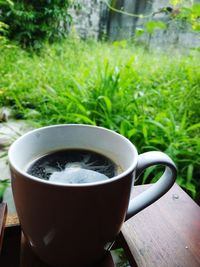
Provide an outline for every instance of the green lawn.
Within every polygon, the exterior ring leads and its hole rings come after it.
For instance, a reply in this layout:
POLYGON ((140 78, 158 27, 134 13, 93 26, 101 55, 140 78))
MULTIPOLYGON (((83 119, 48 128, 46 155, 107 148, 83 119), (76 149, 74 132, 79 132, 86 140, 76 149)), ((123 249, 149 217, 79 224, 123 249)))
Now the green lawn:
MULTIPOLYGON (((140 152, 152 150, 162 150, 172 157, 178 167, 178 183, 194 197, 200 189, 200 77, 200 53, 193 51, 184 54, 174 50, 163 53, 156 51, 146 52, 142 49, 125 42, 110 43, 82 42, 78 40, 67 40, 62 43, 53 45, 46 45, 43 51, 39 54, 26 52, 17 47, 11 49, 5 48, 0 50, 0 105, 12 107, 15 118, 30 120, 36 127, 53 124, 64 123, 84 123, 104 126, 114 130, 128 137, 137 147, 140 152)), ((145 175, 142 182, 151 182, 154 170, 150 169, 145 175)))

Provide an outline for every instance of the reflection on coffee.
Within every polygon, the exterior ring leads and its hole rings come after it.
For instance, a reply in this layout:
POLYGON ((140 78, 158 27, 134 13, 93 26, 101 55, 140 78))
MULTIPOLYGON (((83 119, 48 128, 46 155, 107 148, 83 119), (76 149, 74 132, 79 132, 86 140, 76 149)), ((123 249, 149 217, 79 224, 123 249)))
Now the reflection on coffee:
POLYGON ((41 157, 31 163, 27 169, 27 173, 39 178, 51 181, 57 183, 74 184, 87 183, 91 183, 106 180, 115 176, 121 172, 119 167, 112 160, 105 156, 96 152, 91 151, 87 150, 77 149, 66 149, 52 152, 41 157))

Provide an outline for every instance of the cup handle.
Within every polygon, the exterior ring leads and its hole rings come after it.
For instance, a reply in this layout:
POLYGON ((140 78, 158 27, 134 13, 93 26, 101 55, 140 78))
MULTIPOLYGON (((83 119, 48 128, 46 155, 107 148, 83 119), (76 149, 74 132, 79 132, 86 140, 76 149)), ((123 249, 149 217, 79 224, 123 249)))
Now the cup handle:
POLYGON ((136 178, 138 178, 144 171, 147 168, 154 165, 163 165, 165 166, 165 170, 163 174, 155 184, 154 184, 148 189, 130 201, 126 217, 125 221, 126 220, 127 220, 136 214, 156 201, 170 189, 174 183, 176 178, 177 172, 176 166, 169 156, 162 152, 154 151, 150 152, 147 152, 139 155, 138 158, 138 163, 136 169, 136 178))

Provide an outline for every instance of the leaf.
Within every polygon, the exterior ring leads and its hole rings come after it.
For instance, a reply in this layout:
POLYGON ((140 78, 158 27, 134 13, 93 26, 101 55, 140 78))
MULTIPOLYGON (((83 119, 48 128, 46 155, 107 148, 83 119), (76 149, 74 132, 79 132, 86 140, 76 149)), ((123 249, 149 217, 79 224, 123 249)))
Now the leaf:
POLYGON ((3 22, 0 21, 0 31, 2 32, 6 32, 9 27, 8 25, 3 22))
POLYGON ((108 111, 109 112, 113 111, 112 110, 112 103, 110 99, 106 96, 100 96, 99 95, 98 100, 103 100, 106 106, 106 108, 108 111))
POLYGON ((85 114, 87 113, 87 111, 85 107, 80 103, 80 99, 76 96, 73 95, 68 92, 65 92, 65 94, 75 105, 79 110, 85 114))
POLYGON ((182 0, 170 0, 170 4, 174 6, 178 6, 177 5, 182 3, 184 1, 182 0))
POLYGON ((4 194, 6 190, 10 184, 10 179, 5 179, 1 180, 0 178, 0 198, 3 197, 4 194))
POLYGON ((194 194, 196 194, 196 190, 195 185, 191 183, 187 183, 186 186, 186 190, 188 190, 194 194))
POLYGON ((11 6, 14 6, 14 2, 10 0, 0 0, 0 4, 2 4, 6 5, 7 4, 11 6))
POLYGON ((191 164, 190 164, 187 169, 187 184, 189 181, 190 183, 193 177, 194 166, 191 164))
POLYGON ((143 124, 142 129, 143 137, 144 135, 145 142, 148 142, 148 133, 147 128, 145 124, 143 124))
POLYGON ((200 17, 200 3, 196 3, 194 4, 193 5, 191 9, 192 11, 192 16, 193 14, 196 18, 200 17))
POLYGON ((157 29, 166 29, 167 26, 166 25, 163 21, 155 21, 151 20, 145 23, 145 25, 146 31, 150 34, 155 33, 153 32, 157 29))
POLYGON ((7 156, 7 152, 3 152, 5 153, 0 154, 0 158, 5 158, 7 156))
POLYGON ((92 125, 96 125, 96 123, 89 118, 81 114, 75 113, 74 113, 69 114, 73 117, 73 116, 81 121, 85 122, 83 123, 88 123, 92 125))
POLYGON ((137 131, 136 129, 132 129, 128 131, 128 138, 130 139, 134 136, 136 136, 134 135, 138 132, 137 131))
POLYGON ((128 135, 128 131, 130 128, 130 122, 126 120, 122 120, 120 124, 120 134, 125 135, 123 136, 127 136, 128 135))
POLYGON ((197 32, 198 31, 199 33, 200 29, 200 22, 198 21, 196 21, 192 23, 192 27, 193 31, 197 32))
POLYGON ((137 27, 135 31, 135 37, 138 38, 143 35, 145 31, 144 30, 143 28, 139 28, 137 27))
POLYGON ((113 42, 113 46, 117 47, 126 48, 127 46, 127 41, 126 40, 122 40, 120 41, 115 41, 113 42))
POLYGON ((10 0, 6 0, 6 1, 10 6, 14 6, 14 2, 10 0))
POLYGON ((153 173, 154 169, 155 171, 156 166, 152 166, 148 168, 147 168, 144 173, 142 180, 142 184, 146 183, 147 180, 151 173, 153 173))
MULTIPOLYGON (((196 189, 195 185, 191 183, 188 183, 184 184, 183 181, 179 180, 178 178, 178 183, 179 183, 181 187, 188 191, 189 191, 193 198, 194 198, 197 192, 196 189)), ((183 178, 179 178, 182 179, 183 180, 183 178)))
POLYGON ((195 124, 187 128, 187 131, 192 131, 197 129, 200 128, 200 123, 196 123, 198 124, 195 124))
POLYGON ((183 130, 186 128, 187 122, 187 112, 184 112, 183 116, 181 120, 180 129, 183 130))
POLYGON ((166 132, 166 134, 169 138, 169 134, 166 127, 164 126, 159 122, 152 120, 147 120, 147 122, 156 126, 161 129, 165 134, 166 132))

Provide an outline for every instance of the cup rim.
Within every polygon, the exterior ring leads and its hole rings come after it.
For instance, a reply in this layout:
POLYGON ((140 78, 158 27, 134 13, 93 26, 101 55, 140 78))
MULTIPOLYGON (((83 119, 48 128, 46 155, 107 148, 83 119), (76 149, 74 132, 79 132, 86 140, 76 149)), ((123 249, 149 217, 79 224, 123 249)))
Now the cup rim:
MULTIPOLYGON (((34 129, 24 134, 15 140, 11 145, 8 151, 8 162, 11 169, 13 168, 16 171, 22 176, 31 180, 32 181, 37 182, 51 186, 72 187, 81 187, 96 186, 109 183, 122 179, 135 170, 137 163, 138 153, 136 148, 134 144, 128 139, 124 136, 110 129, 103 127, 94 125, 82 124, 56 124, 54 125, 46 126, 34 129), (72 184, 62 183, 58 183, 42 179, 39 178, 29 174, 25 171, 20 169, 12 160, 13 156, 12 157, 12 152, 14 148, 20 140, 27 136, 39 131, 39 130, 44 129, 59 127, 69 127, 71 126, 76 127, 80 127, 95 128, 103 130, 119 136, 122 139, 130 146, 131 146, 133 151, 134 151, 135 156, 133 159, 131 164, 126 170, 119 174, 107 180, 89 183, 81 183, 83 184, 77 183, 72 184)), ((11 180, 13 179, 11 176, 11 180)))

